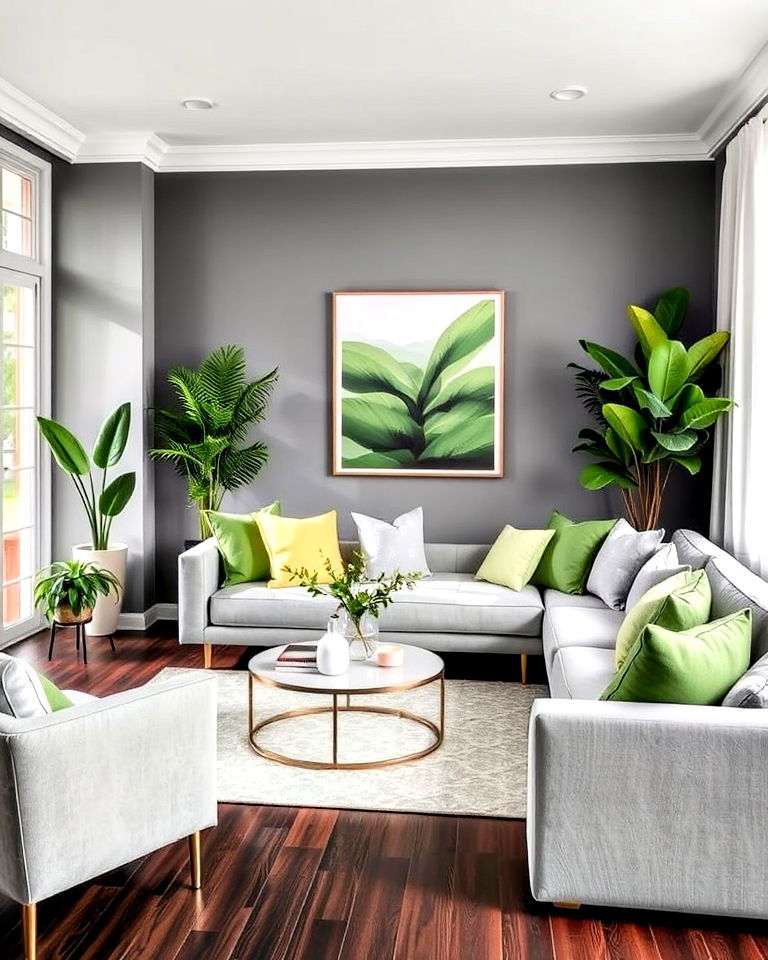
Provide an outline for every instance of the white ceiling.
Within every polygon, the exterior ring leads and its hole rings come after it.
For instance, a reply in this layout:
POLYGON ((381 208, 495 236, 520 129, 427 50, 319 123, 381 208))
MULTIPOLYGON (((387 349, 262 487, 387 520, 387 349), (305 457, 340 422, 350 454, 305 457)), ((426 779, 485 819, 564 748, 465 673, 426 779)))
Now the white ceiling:
POLYGON ((86 144, 127 144, 129 135, 156 133, 166 145, 271 145, 461 140, 503 140, 565 138, 698 138, 700 129, 768 39, 767 0, 414 0, 132 0, 128 4, 101 0, 1 0, 0 77, 70 125, 86 144), (585 84, 591 93, 582 101, 561 104, 547 97, 550 89, 571 84, 585 84), (218 108, 207 112, 184 111, 178 101, 189 96, 211 96, 218 108))

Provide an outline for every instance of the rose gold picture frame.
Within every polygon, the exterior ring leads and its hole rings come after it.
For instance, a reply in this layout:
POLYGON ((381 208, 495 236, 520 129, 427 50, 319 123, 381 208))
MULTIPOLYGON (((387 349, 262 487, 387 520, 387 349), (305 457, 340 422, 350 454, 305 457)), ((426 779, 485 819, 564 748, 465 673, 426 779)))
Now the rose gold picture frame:
POLYGON ((332 389, 331 394, 332 474, 336 476, 439 477, 500 478, 504 473, 504 350, 505 296, 502 290, 462 290, 456 291, 337 291, 332 294, 332 389))

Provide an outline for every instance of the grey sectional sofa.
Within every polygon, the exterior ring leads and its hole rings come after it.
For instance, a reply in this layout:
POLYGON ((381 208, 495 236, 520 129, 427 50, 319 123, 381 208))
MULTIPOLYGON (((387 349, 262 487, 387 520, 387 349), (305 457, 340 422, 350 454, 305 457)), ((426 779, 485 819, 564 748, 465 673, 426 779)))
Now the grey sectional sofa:
MULTIPOLYGON (((615 672, 613 641, 623 614, 609 610, 594 598, 553 596, 544 596, 543 645, 552 698, 536 700, 530 722, 529 756, 528 845, 531 891, 537 900, 767 918, 768 909, 768 711, 719 707, 607 702, 598 699, 615 672)), ((768 651, 768 585, 707 539, 683 529, 672 536, 682 562, 706 570, 713 591, 712 619, 749 606, 753 613, 753 661, 768 651)))

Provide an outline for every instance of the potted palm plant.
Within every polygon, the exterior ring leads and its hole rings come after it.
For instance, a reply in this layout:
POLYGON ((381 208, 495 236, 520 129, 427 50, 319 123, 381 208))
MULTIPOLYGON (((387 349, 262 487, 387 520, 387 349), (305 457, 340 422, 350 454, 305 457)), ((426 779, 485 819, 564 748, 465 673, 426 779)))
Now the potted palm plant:
MULTIPOLYGON (((94 563, 111 574, 121 586, 125 582, 128 544, 111 541, 110 536, 113 521, 125 508, 135 489, 135 472, 126 472, 108 482, 108 470, 116 465, 123 455, 129 434, 131 413, 130 404, 124 403, 108 416, 99 431, 90 457, 78 439, 58 421, 41 417, 37 418, 40 430, 60 468, 70 476, 85 511, 91 535, 91 541, 73 546, 73 559, 94 563), (94 466, 101 472, 94 481, 94 466)), ((86 629, 89 635, 110 635, 115 632, 121 607, 122 594, 121 590, 99 596, 91 620, 86 629)))
POLYGON ((205 511, 219 509, 225 493, 251 483, 268 460, 268 448, 261 440, 244 446, 253 424, 264 420, 271 392, 278 377, 277 367, 257 380, 247 381, 244 348, 228 344, 217 349, 204 359, 196 371, 177 365, 169 371, 167 378, 176 395, 178 409, 154 408, 154 425, 157 447, 148 452, 153 459, 170 463, 187 482, 189 501, 198 508, 201 537, 206 538, 212 535, 205 511))
POLYGON ((663 292, 653 312, 636 305, 628 305, 627 313, 638 340, 633 359, 593 342, 582 340, 580 346, 598 366, 598 370, 574 364, 577 393, 597 426, 581 429, 575 450, 589 454, 598 461, 584 467, 579 478, 584 487, 593 491, 613 486, 620 488, 629 521, 639 530, 657 528, 667 482, 672 469, 681 469, 694 476, 702 469, 702 456, 715 423, 734 406, 732 399, 715 395, 720 385, 720 370, 715 361, 730 339, 726 331, 717 331, 688 346, 676 338, 685 318, 689 302, 689 291, 679 287, 663 292))
POLYGON ((122 587, 114 574, 92 562, 74 561, 57 561, 38 573, 34 587, 34 602, 43 612, 48 620, 63 624, 76 624, 85 622, 91 618, 99 597, 107 597, 112 593, 118 596, 122 587))

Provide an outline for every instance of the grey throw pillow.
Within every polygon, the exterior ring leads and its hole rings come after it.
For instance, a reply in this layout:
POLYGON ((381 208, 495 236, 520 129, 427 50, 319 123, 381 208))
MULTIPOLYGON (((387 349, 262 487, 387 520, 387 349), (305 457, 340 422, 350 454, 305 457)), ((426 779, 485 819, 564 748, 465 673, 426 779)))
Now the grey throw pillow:
POLYGON ((664 530, 657 530, 638 532, 624 519, 619 519, 604 541, 594 561, 587 583, 587 591, 600 598, 609 607, 615 610, 624 609, 629 591, 640 569, 657 550, 664 536, 664 530))
POLYGON ((656 552, 640 569, 633 583, 626 600, 626 610, 630 611, 648 590, 672 576, 684 572, 690 572, 692 567, 688 564, 680 564, 677 548, 673 542, 661 546, 656 552))
POLYGON ((722 706, 748 708, 768 708, 768 653, 750 667, 748 671, 739 678, 730 690, 722 702, 722 706))

